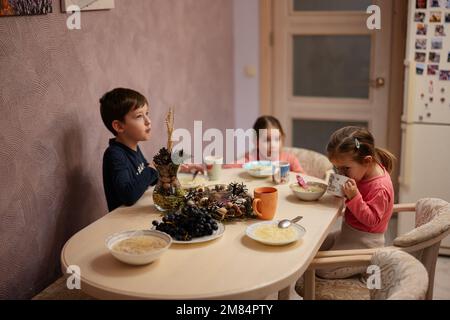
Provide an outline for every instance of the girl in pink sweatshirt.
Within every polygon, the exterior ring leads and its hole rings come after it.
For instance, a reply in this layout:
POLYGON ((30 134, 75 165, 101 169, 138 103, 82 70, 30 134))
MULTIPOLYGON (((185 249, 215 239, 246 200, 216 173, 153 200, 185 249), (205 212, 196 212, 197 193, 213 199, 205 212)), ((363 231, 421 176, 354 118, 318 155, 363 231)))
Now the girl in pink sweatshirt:
POLYGON ((235 164, 227 164, 222 167, 227 168, 241 168, 243 163, 262 160, 273 161, 279 161, 288 162, 290 165, 290 171, 298 173, 306 174, 299 162, 297 157, 291 153, 282 151, 285 137, 284 131, 278 119, 272 116, 261 116, 256 121, 253 127, 256 133, 256 149, 251 152, 247 152, 242 159, 241 159, 235 164), (266 131, 267 135, 263 135, 264 131, 266 131))
MULTIPOLYGON (((340 231, 330 234, 324 242, 320 250, 338 250, 383 247, 385 243, 384 235, 392 214, 394 199, 394 191, 390 175, 395 157, 389 152, 375 146, 374 136, 366 129, 358 127, 345 127, 335 132, 331 137, 327 147, 328 156, 339 174, 344 175, 350 178, 343 187, 346 206, 343 223, 340 231)), ((341 268, 332 270, 318 270, 317 275, 326 278, 345 278, 362 272, 361 268, 341 268)))
MULTIPOLYGON (((290 171, 298 173, 306 174, 295 155, 291 153, 282 151, 284 143, 285 135, 284 131, 278 119, 272 116, 261 116, 255 121, 253 128, 256 134, 256 149, 245 153, 245 155, 235 163, 228 163, 223 165, 223 169, 238 168, 242 168, 244 163, 261 160, 264 161, 277 161, 288 162, 290 165, 290 171)), ((204 174, 204 166, 200 164, 184 164, 180 167, 180 171, 185 173, 198 171, 204 174)))

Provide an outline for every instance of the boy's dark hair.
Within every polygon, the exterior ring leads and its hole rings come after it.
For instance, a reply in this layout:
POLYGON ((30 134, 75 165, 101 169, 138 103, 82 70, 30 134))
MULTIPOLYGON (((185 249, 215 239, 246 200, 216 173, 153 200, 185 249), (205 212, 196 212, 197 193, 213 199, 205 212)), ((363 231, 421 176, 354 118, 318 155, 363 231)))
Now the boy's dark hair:
POLYGON ((279 130, 281 137, 284 138, 285 137, 285 133, 278 119, 272 116, 268 116, 266 115, 258 118, 255 123, 253 127, 253 128, 256 132, 257 137, 259 138, 259 131, 264 129, 268 129, 270 127, 274 128, 279 130))
POLYGON ((99 100, 100 104, 100 111, 102 119, 106 127, 117 137, 117 133, 112 126, 112 122, 116 120, 123 122, 126 114, 131 111, 135 110, 142 107, 148 103, 147 99, 140 93, 131 89, 121 88, 117 88, 113 90, 108 92, 99 100))

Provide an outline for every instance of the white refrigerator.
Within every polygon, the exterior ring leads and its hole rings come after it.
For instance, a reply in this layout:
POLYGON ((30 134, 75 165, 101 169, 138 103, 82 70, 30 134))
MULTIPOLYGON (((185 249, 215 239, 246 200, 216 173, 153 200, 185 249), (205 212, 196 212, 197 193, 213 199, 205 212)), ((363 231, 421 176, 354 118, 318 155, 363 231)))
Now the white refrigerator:
MULTIPOLYGON (((409 6, 405 80, 405 96, 401 127, 402 131, 402 153, 401 157, 399 201, 403 203, 413 202, 426 197, 440 198, 450 202, 450 33, 450 1, 445 0, 435 1, 424 1, 410 0, 409 6)), ((414 228, 414 215, 409 213, 401 213, 398 219, 398 233, 402 234, 414 228)), ((450 237, 442 242, 440 254, 450 254, 450 237)))

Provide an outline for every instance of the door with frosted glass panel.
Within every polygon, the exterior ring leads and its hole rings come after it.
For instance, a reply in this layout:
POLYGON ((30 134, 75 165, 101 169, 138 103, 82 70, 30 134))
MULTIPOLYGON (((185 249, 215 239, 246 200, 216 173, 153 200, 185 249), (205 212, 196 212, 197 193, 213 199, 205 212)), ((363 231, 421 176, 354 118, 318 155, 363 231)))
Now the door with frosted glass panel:
POLYGON ((323 153, 330 134, 339 128, 348 125, 367 126, 373 133, 379 146, 385 146, 387 134, 389 64, 392 4, 389 0, 378 1, 366 0, 275 0, 274 5, 274 53, 273 112, 283 123, 286 128, 288 145, 316 150, 323 153), (368 30, 366 20, 371 16, 365 12, 371 4, 377 4, 381 9, 381 30, 368 30))

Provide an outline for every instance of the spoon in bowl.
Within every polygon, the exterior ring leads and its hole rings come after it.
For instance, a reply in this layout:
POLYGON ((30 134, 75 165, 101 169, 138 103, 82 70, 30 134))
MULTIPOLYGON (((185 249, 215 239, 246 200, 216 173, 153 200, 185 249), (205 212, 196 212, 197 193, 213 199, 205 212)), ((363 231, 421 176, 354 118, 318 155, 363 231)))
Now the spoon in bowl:
POLYGON ((305 180, 299 175, 297 175, 296 178, 298 183, 300 187, 302 187, 306 190, 308 190, 308 186, 305 180))
POLYGON ((304 217, 302 216, 297 216, 297 217, 291 220, 287 219, 284 219, 279 222, 278 225, 279 228, 288 228, 290 225, 299 221, 304 217))

